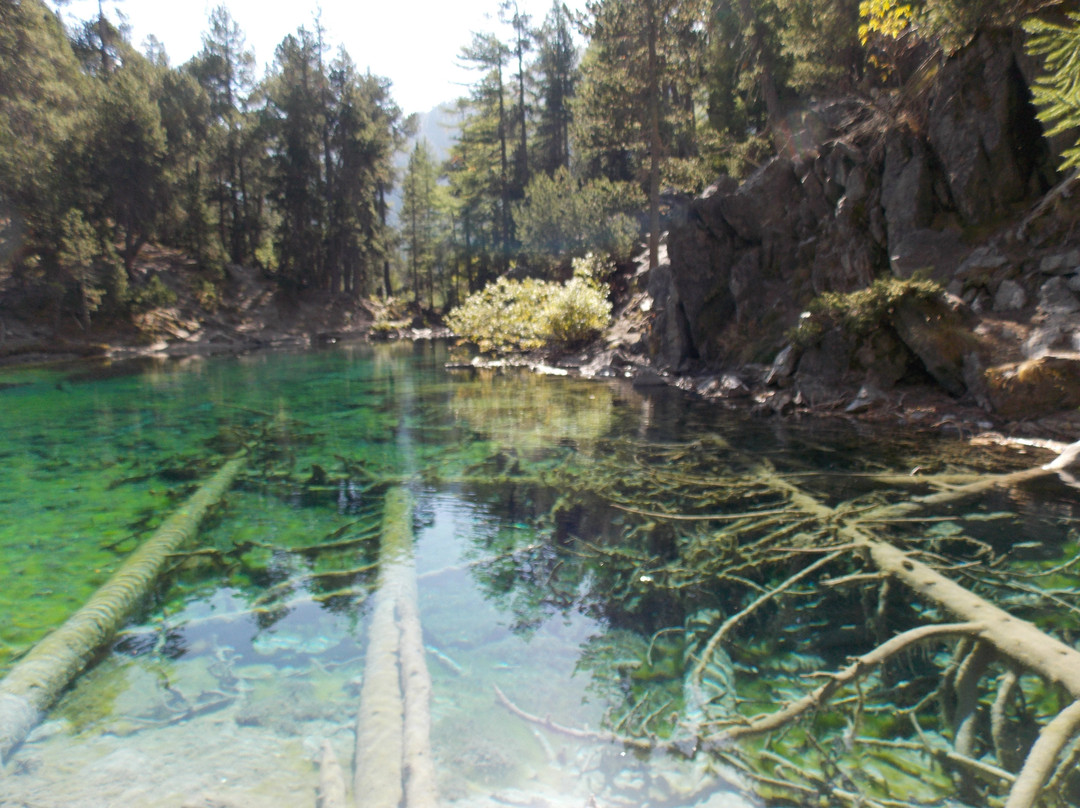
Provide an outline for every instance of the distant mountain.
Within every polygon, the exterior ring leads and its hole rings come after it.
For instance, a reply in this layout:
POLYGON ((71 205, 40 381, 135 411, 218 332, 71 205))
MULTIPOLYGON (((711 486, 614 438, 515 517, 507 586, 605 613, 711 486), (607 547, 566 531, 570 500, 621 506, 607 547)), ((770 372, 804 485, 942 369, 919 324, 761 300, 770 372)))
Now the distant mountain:
POLYGON ((423 113, 416 113, 417 127, 415 136, 409 140, 404 149, 395 156, 394 165, 398 173, 398 181, 388 200, 391 223, 396 225, 398 212, 401 204, 401 181, 407 168, 409 157, 416 143, 426 139, 433 160, 438 164, 449 158, 450 150, 456 138, 456 125, 451 103, 445 103, 423 113))
POLYGON ((436 107, 425 113, 417 113, 418 123, 417 134, 413 142, 426 138, 433 158, 440 162, 446 159, 456 138, 456 124, 451 104, 447 103, 436 107))

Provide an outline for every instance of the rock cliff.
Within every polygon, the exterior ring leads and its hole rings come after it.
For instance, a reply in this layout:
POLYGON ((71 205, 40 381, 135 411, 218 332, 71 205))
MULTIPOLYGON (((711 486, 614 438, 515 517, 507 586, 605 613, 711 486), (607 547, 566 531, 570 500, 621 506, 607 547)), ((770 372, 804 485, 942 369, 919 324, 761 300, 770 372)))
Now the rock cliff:
POLYGON ((879 389, 932 380, 950 394, 1014 418, 1025 405, 1043 409, 1080 404, 1080 256, 1080 232, 1072 233, 1079 212, 1070 199, 1071 179, 1055 176, 1058 145, 1045 140, 1027 89, 1034 74, 1016 33, 992 32, 982 34, 947 61, 926 67, 904 99, 843 101, 818 105, 803 122, 804 130, 829 133, 813 149, 774 158, 741 184, 723 176, 699 197, 674 206, 667 244, 669 261, 649 273, 648 289, 653 313, 648 348, 655 364, 670 371, 740 367, 778 359, 768 381, 813 396, 825 388, 879 389), (898 297, 872 326, 856 332, 834 324, 785 348, 811 301, 824 293, 845 293, 867 288, 879 278, 909 279, 918 272, 938 282, 947 294, 898 297), (1054 390, 1035 403, 1031 398, 1048 386, 1054 390))

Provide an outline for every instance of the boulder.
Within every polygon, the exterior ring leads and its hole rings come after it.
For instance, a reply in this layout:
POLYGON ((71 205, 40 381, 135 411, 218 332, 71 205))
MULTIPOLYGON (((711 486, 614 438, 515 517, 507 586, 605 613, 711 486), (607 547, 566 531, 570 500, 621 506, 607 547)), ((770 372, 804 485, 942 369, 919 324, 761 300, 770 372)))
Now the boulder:
POLYGON ((1010 259, 995 246, 991 245, 985 245, 972 250, 956 270, 955 276, 963 280, 979 278, 1000 269, 1009 264, 1010 259))
POLYGON ((1035 418, 1063 409, 1080 407, 1080 355, 1049 355, 1019 363, 1003 365, 989 369, 985 375, 987 394, 995 411, 1008 418, 1035 418))
POLYGON ((896 335, 892 329, 879 328, 866 337, 856 350, 853 357, 858 368, 863 371, 868 385, 876 388, 889 389, 906 377, 918 364, 918 360, 911 351, 896 335))
POLYGON ((1033 329, 1023 346, 1024 355, 1030 359, 1037 359, 1050 353, 1080 351, 1080 303, 1065 277, 1056 276, 1051 278, 1040 287, 1038 295, 1039 316, 1033 329))
POLYGON ((993 311, 1000 313, 1014 311, 1024 308, 1027 304, 1027 294, 1021 285, 1015 281, 1006 278, 1000 284, 994 298, 993 311))
POLYGON ((973 316, 960 300, 947 296, 943 299, 929 300, 910 298, 898 303, 893 313, 892 323, 901 340, 920 360, 929 374, 950 394, 957 397, 961 396, 968 390, 964 381, 964 361, 967 354, 978 349, 977 341, 969 329, 973 316))
POLYGON ((885 393, 872 384, 866 384, 860 388, 856 397, 843 409, 847 413, 860 413, 868 410, 876 404, 888 402, 888 398, 885 393))
POLYGON ((1073 275, 1080 267, 1080 250, 1072 250, 1068 252, 1044 256, 1040 262, 1039 269, 1040 273, 1048 275, 1073 275))
POLYGON ((1061 277, 1053 277, 1041 286, 1039 292, 1039 309, 1049 315, 1070 315, 1080 312, 1080 304, 1075 293, 1071 290, 1066 280, 1061 277))
POLYGON ((788 344, 776 355, 764 383, 771 386, 780 386, 794 374, 802 353, 792 344, 788 344))
POLYGON ((841 382, 850 375, 852 360, 855 348, 850 337, 843 329, 836 327, 827 331, 817 343, 804 349, 797 366, 796 379, 800 386, 812 385, 834 385, 841 382))

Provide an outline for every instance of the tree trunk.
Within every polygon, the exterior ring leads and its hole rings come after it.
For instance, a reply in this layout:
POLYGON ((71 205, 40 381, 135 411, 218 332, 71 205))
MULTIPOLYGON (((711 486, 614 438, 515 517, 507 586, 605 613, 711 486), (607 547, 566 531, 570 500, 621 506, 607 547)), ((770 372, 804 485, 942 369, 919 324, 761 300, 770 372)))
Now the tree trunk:
POLYGON ((659 204, 660 182, 659 173, 661 144, 659 122, 659 66, 657 52, 658 29, 659 23, 657 17, 656 0, 646 0, 647 23, 648 71, 648 87, 649 147, 650 156, 649 169, 649 268, 654 269, 659 265, 659 247, 660 227, 659 204))
POLYGON ((420 625, 412 530, 412 497, 404 486, 391 489, 386 496, 379 560, 380 569, 366 659, 356 731, 354 798, 358 808, 397 808, 402 804, 415 808, 433 808, 437 803, 435 772, 430 746, 430 706, 431 686, 420 625))
POLYGON ((0 765, 23 740, 61 693, 108 643, 146 597, 158 578, 170 554, 192 538, 205 514, 229 489, 246 462, 242 455, 230 460, 159 527, 148 541, 138 548, 88 602, 61 626, 38 643, 0 682, 0 765))

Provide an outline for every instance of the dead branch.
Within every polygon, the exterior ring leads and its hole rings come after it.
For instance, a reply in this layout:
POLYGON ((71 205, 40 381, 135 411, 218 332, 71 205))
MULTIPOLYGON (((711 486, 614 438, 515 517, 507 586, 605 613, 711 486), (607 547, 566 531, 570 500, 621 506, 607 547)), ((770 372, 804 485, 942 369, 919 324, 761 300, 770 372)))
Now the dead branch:
POLYGON ((779 585, 758 597, 742 610, 728 618, 710 638, 698 656, 697 662, 691 672, 691 682, 696 692, 701 687, 701 680, 710 659, 731 631, 742 621, 771 600, 785 592, 805 578, 843 555, 845 551, 841 550, 830 553, 789 578, 779 585))
POLYGON ((1018 767, 1020 762, 1014 739, 1008 723, 1007 710, 1014 697, 1019 684, 1019 675, 1014 669, 1008 669, 1000 678, 996 695, 990 711, 991 736, 997 760, 1001 765, 1011 769, 1018 767))
POLYGON ((766 516, 781 516, 790 515, 790 510, 785 508, 743 512, 739 513, 707 514, 675 514, 641 509, 614 502, 607 503, 616 509, 626 512, 651 518, 664 519, 675 521, 729 521, 766 516))
POLYGON ((841 687, 863 677, 890 658, 916 643, 935 638, 962 636, 977 636, 983 627, 980 623, 963 623, 920 626, 897 635, 866 654, 856 658, 847 668, 831 675, 823 685, 799 699, 774 712, 753 717, 747 723, 729 728, 706 739, 704 744, 709 748, 722 747, 740 738, 758 735, 779 729, 807 712, 820 707, 841 687))
POLYGON ((1044 785, 1054 770, 1059 754, 1065 746, 1080 729, 1080 699, 1062 711, 1043 728, 1027 757, 1008 796, 1005 808, 1031 808, 1035 803, 1044 785))
POLYGON ((672 744, 665 744, 643 739, 620 736, 613 733, 588 731, 565 726, 557 723, 546 717, 542 717, 526 712, 509 699, 498 686, 492 686, 499 701, 509 712, 526 721, 552 732, 579 740, 601 743, 620 744, 643 751, 650 751, 661 749, 682 754, 684 750, 672 744))

